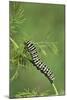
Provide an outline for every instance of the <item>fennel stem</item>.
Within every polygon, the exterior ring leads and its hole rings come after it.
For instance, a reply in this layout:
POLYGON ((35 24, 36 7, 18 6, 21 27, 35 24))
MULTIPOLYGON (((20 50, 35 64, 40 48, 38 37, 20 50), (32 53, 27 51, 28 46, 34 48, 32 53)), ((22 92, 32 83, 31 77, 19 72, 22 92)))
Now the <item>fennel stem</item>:
POLYGON ((56 87, 54 83, 52 83, 52 85, 56 94, 57 96, 58 94, 58 92, 56 87))
POLYGON ((14 46, 18 49, 19 47, 17 43, 10 37, 10 39, 14 46))

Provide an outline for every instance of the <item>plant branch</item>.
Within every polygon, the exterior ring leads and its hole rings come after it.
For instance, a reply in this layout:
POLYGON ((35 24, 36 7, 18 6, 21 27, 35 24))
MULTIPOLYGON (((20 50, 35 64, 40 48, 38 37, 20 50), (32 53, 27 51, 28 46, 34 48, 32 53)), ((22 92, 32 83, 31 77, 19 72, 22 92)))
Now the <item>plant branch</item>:
POLYGON ((19 48, 18 44, 10 37, 10 40, 17 49, 19 48))
POLYGON ((52 83, 52 85, 56 94, 57 96, 58 94, 58 92, 56 87, 54 83, 52 83))

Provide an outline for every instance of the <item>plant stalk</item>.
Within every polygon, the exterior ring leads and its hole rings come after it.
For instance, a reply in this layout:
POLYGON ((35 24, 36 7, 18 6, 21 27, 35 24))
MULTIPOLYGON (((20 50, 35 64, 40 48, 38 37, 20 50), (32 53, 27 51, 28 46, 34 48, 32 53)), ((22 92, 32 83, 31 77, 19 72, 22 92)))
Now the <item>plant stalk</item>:
POLYGON ((10 39, 14 46, 18 49, 19 47, 15 41, 10 37, 10 39))
POLYGON ((54 83, 52 83, 52 85, 57 96, 58 95, 59 95, 56 87, 54 83))

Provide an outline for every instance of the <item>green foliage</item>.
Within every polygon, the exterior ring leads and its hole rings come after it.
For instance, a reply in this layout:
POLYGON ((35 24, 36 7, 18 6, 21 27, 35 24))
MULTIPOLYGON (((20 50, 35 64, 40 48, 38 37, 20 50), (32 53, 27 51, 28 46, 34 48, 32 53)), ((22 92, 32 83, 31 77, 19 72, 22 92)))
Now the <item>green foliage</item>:
POLYGON ((25 17, 24 19, 24 10, 21 4, 20 6, 19 3, 15 2, 14 3, 10 2, 11 7, 10 8, 10 13, 11 11, 10 16, 10 32, 11 34, 18 33, 18 29, 19 30, 21 25, 23 24, 26 19, 25 17))
POLYGON ((30 97, 37 96, 37 92, 34 90, 30 91, 29 89, 26 90, 25 88, 24 92, 21 92, 17 93, 15 97, 30 97))
POLYGON ((25 68, 26 62, 28 66, 26 55, 25 53, 26 53, 25 49, 22 48, 18 46, 16 42, 12 39, 10 39, 12 43, 13 44, 15 49, 14 50, 13 52, 12 50, 13 54, 12 56, 11 54, 10 63, 15 64, 13 65, 17 67, 15 72, 13 76, 12 75, 11 80, 14 80, 16 78, 18 78, 16 77, 20 74, 18 73, 20 68, 26 69, 25 68))
MULTIPOLYGON (((35 35, 28 34, 31 33, 31 31, 30 32, 28 28, 29 28, 30 25, 30 29, 31 30, 32 30, 32 32, 32 34, 38 32, 40 32, 39 27, 43 29, 42 26, 38 26, 38 30, 36 30, 36 27, 34 32, 34 28, 31 28, 32 27, 35 26, 35 24, 32 26, 31 20, 36 13, 35 12, 33 16, 30 15, 28 14, 27 18, 26 19, 25 12, 27 10, 25 10, 23 5, 25 4, 18 2, 10 2, 10 78, 11 84, 17 80, 21 81, 17 78, 20 76, 22 80, 22 75, 25 70, 26 73, 26 71, 29 67, 32 68, 29 66, 33 66, 33 64, 31 64, 31 58, 29 54, 25 48, 24 42, 25 40, 29 40, 29 39, 33 42, 37 49, 39 54, 44 54, 42 55, 46 58, 48 58, 50 53, 55 56, 59 55, 60 47, 58 45, 58 41, 53 41, 51 40, 50 42, 50 38, 53 38, 53 34, 51 33, 48 34, 48 31, 44 31, 46 32, 43 31, 43 32, 44 34, 45 32, 44 37, 46 37, 47 41, 43 41, 46 39, 39 40, 36 41, 36 40, 39 35, 38 33, 36 37, 36 33, 35 35), (30 23, 31 25, 28 24, 27 24, 26 20, 30 22, 30 23), (24 30, 23 26, 24 28, 24 24, 25 26, 25 30, 24 30), (32 17, 30 18, 29 18, 30 16, 32 17), (27 31, 26 28, 28 29, 28 30, 27 31), (27 25, 26 27, 26 23, 27 25), (28 33, 26 32, 28 31, 28 33), (33 37, 35 38, 32 38, 33 37)), ((39 91, 35 89, 29 90, 31 89, 24 89, 24 91, 19 92, 17 89, 17 91, 14 95, 14 97, 26 97, 41 96, 45 96, 52 95, 55 94, 50 92, 52 91, 48 90, 43 93, 39 93, 39 91)), ((33 23, 37 22, 38 21, 38 23, 40 19, 38 20, 37 16, 38 18, 39 16, 40 15, 36 16, 37 20, 36 18, 35 21, 34 22, 32 21, 33 23)), ((45 27, 49 25, 50 24, 51 27, 51 23, 50 23, 48 23, 45 27)), ((48 26, 47 28, 45 29, 50 31, 48 26)), ((32 9, 28 9, 30 10, 30 14, 32 10, 33 13, 32 9)), ((34 10, 36 8, 35 6, 34 10)), ((38 38, 40 39, 42 37, 38 38)), ((51 22, 51 20, 49 21, 50 22, 51 22)), ((46 21, 44 22, 47 23, 46 21)), ((48 22, 48 18, 47 20, 48 22)), ((46 85, 45 86, 46 88, 46 85)))
MULTIPOLYGON (((28 65, 29 62, 27 61, 29 60, 28 56, 29 56, 25 48, 24 49, 24 44, 23 42, 22 46, 20 46, 15 42, 16 41, 12 39, 14 38, 12 38, 14 33, 16 33, 17 35, 18 30, 17 32, 17 27, 19 31, 19 25, 20 27, 23 23, 25 19, 24 16, 24 10, 22 6, 20 5, 19 7, 19 4, 15 2, 13 3, 11 8, 13 8, 10 10, 14 11, 10 14, 10 40, 11 42, 9 43, 13 44, 11 46, 11 52, 10 63, 12 63, 12 65, 16 66, 16 68, 13 74, 10 79, 12 80, 10 81, 12 81, 17 78, 18 78, 19 72, 20 69, 22 69, 20 68, 25 69, 26 63, 28 65)), ((57 55, 58 51, 56 44, 52 42, 47 42, 49 43, 44 42, 40 41, 42 42, 33 43, 36 45, 37 45, 38 49, 43 53, 43 55, 47 57, 48 53, 47 54, 47 50, 45 50, 45 48, 48 49, 48 47, 51 48, 51 49, 55 55, 56 53, 57 55)), ((36 91, 32 90, 32 92, 29 92, 29 90, 25 90, 25 92, 21 93, 19 93, 15 96, 18 97, 22 97, 20 96, 27 97, 34 96, 38 96, 38 93, 36 91)), ((44 94, 39 94, 41 97, 41 95, 44 96, 44 94)), ((22 38, 26 37, 26 33, 25 36, 22 38)))
POLYGON ((20 27, 23 23, 25 19, 24 16, 24 10, 21 4, 20 6, 19 3, 14 2, 10 2, 10 6, 11 4, 10 9, 10 13, 11 11, 10 16, 10 49, 11 47, 10 54, 10 63, 15 66, 13 66, 13 67, 17 66, 16 67, 14 74, 11 76, 11 80, 14 80, 16 78, 18 78, 16 77, 20 74, 19 73, 20 68, 24 68, 22 69, 26 68, 24 67, 26 63, 27 62, 25 58, 24 51, 23 52, 24 48, 24 47, 23 43, 22 46, 19 46, 13 38, 14 34, 17 34, 18 32, 19 29, 20 31, 20 27))
POLYGON ((47 57, 48 53, 47 50, 50 49, 50 53, 51 52, 56 55, 58 55, 58 50, 57 43, 53 42, 41 42, 37 43, 34 44, 37 44, 38 47, 43 54, 43 55, 47 57))
POLYGON ((51 90, 48 90, 42 93, 36 89, 32 89, 31 91, 28 87, 28 89, 24 89, 24 92, 18 92, 15 96, 16 98, 27 97, 39 97, 44 96, 48 96, 48 95, 50 91, 51 90))
MULTIPOLYGON (((24 45, 24 43, 22 43, 22 46, 19 46, 13 38, 12 38, 14 33, 16 33, 17 35, 18 30, 17 32, 17 27, 19 31, 19 26, 20 28, 23 23, 25 19, 24 16, 24 10, 21 4, 20 6, 19 3, 13 2, 15 3, 11 3, 11 5, 10 12, 11 10, 10 17, 10 40, 11 42, 9 43, 13 44, 9 46, 11 46, 11 54, 10 63, 11 63, 15 66, 17 66, 16 71, 15 70, 14 75, 11 76, 11 80, 15 80, 13 79, 17 78, 18 74, 19 76, 19 71, 21 67, 24 68, 25 68, 25 65, 27 61, 27 56, 29 55, 25 54, 24 45)), ((41 52, 40 53, 42 52, 44 56, 48 57, 47 56, 48 54, 47 51, 48 47, 51 48, 51 49, 55 55, 56 54, 58 53, 58 49, 55 43, 53 42, 47 42, 49 43, 44 42, 40 41, 42 42, 35 43, 33 44, 37 45, 37 46, 41 52)), ((27 37, 25 33, 23 36, 23 40, 25 37, 25 40, 30 37, 27 35, 27 37)), ((28 63, 27 64, 28 66, 28 63)))

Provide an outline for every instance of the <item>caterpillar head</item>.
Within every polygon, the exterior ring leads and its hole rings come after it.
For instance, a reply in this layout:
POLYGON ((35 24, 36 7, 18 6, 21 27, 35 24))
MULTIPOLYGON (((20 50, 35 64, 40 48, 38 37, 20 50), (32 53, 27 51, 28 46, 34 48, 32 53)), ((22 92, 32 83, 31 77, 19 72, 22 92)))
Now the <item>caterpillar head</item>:
POLYGON ((24 45, 29 46, 33 44, 30 40, 27 41, 26 42, 25 40, 24 45))

